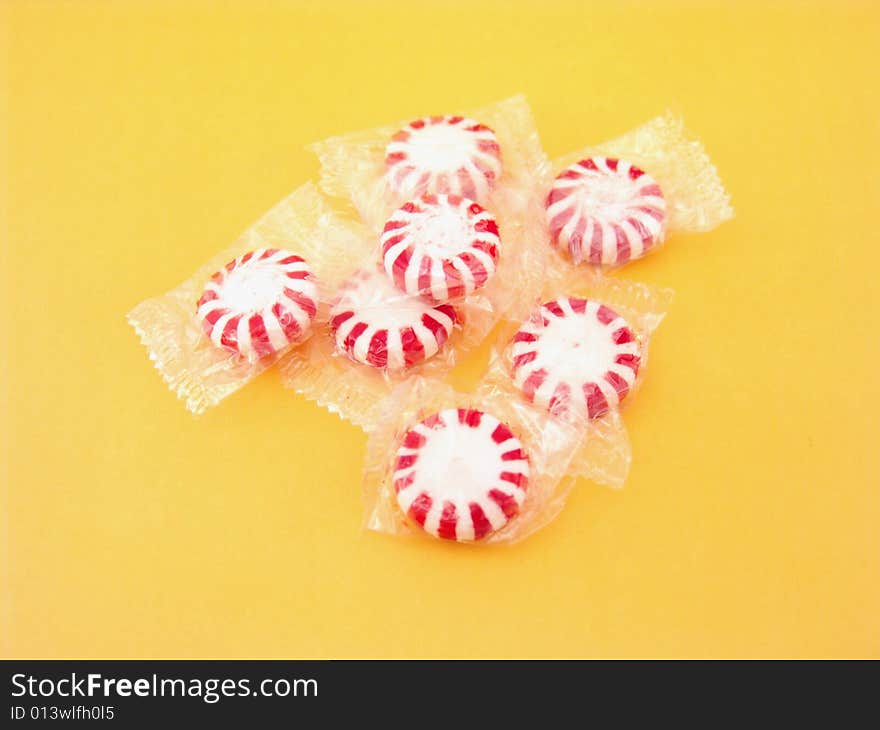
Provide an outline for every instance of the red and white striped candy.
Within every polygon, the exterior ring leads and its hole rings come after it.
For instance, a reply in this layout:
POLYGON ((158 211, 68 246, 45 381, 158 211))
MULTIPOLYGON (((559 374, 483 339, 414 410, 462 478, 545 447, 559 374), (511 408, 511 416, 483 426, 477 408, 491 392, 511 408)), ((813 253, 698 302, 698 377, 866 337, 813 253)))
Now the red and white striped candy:
POLYGON ((238 353, 250 361, 260 360, 308 337, 317 309, 317 291, 311 270, 303 258, 289 251, 277 249, 257 249, 236 258, 212 276, 197 304, 197 315, 212 343, 238 353))
POLYGON ((494 216, 472 200, 455 195, 440 194, 423 196, 407 203, 397 210, 385 224, 381 239, 385 270, 402 291, 440 303, 466 296, 483 286, 494 275, 500 242, 497 225, 494 216))
POLYGON ((556 177, 546 202, 549 226, 553 245, 566 250, 577 263, 588 261, 593 264, 613 265, 640 258, 663 239, 666 220, 666 202, 660 187, 652 177, 627 161, 596 156, 571 165, 556 177))
POLYGON ((555 414, 581 420, 595 418, 618 406, 633 385, 640 365, 640 342, 625 320, 608 307, 595 301, 571 297, 565 297, 543 304, 512 338, 513 379, 527 399, 555 414))
POLYGON ((483 201, 501 176, 502 167, 499 144, 493 130, 473 120, 458 116, 432 116, 413 121, 395 134, 386 148, 385 162, 388 188, 399 198, 410 199, 426 193, 444 193, 462 195, 478 201, 483 201))
POLYGON ((529 462, 521 444, 509 427, 490 414, 478 410, 462 409, 447 409, 428 417, 408 430, 396 455, 393 483, 399 507, 427 533, 440 538, 465 542, 479 540, 500 529, 516 515, 525 497, 529 474, 529 462))
POLYGON ((383 271, 377 270, 360 270, 340 287, 339 295, 330 312, 330 327, 337 351, 360 363, 388 370, 400 370, 421 363, 436 354, 446 341, 451 332, 457 316, 452 305, 434 306, 422 299, 407 295, 397 290, 383 271))

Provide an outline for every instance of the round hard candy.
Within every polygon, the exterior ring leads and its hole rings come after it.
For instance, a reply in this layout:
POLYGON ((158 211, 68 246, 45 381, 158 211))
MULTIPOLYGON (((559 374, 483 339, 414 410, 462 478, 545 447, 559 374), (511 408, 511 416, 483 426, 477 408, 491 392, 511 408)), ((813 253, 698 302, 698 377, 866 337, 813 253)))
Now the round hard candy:
POLYGON ((595 418, 618 406, 633 385, 641 362, 641 348, 637 336, 624 319, 609 307, 595 301, 572 297, 564 297, 543 304, 516 333, 512 341, 513 379, 527 400, 555 414, 578 420, 595 418))
POLYGON ((525 497, 529 476, 529 461, 522 445, 507 425, 488 413, 472 409, 447 409, 434 414, 411 427, 405 434, 396 455, 393 482, 397 500, 401 510, 427 533, 436 537, 463 542, 479 540, 500 529, 517 515, 525 497))
POLYGON ((407 293, 441 303, 466 296, 485 285, 495 273, 500 244, 497 224, 493 215, 472 200, 455 195, 426 195, 406 203, 393 214, 385 224, 381 239, 385 270, 399 288, 407 293))
POLYGON ((455 309, 448 304, 436 306, 420 298, 411 296, 399 291, 383 271, 376 269, 362 269, 342 285, 330 311, 330 328, 337 352, 345 354, 354 361, 377 368, 395 371, 416 365, 435 355, 448 339, 457 317, 455 309))
POLYGON ((410 199, 426 193, 444 193, 462 195, 478 201, 483 201, 501 176, 502 167, 499 143, 492 129, 471 119, 459 116, 432 116, 413 121, 393 135, 385 154, 387 187, 400 199, 410 199))
POLYGON ((663 240, 666 221, 666 202, 660 187, 652 177, 627 161, 597 156, 574 163, 557 176, 546 201, 548 222, 553 245, 568 253, 576 263, 586 262, 599 265, 615 265, 639 258, 663 240))
POLYGON ((312 272, 302 257, 289 251, 278 249, 256 249, 235 259, 211 277, 197 303, 197 316, 213 344, 237 353, 254 362, 307 339, 317 310, 317 294, 312 272))

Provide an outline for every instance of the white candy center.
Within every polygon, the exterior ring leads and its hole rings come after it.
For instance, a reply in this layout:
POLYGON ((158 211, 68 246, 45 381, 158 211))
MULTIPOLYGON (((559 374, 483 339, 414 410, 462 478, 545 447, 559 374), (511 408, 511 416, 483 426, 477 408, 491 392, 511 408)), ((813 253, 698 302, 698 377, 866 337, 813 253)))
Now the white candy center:
POLYGON ((535 366, 545 366, 552 369, 554 374, 561 380, 572 382, 596 382, 605 375, 617 355, 617 347, 613 341, 609 329, 594 317, 581 315, 562 318, 549 317, 549 324, 543 329, 538 349, 540 362, 534 362, 535 366))
POLYGON ((222 287, 222 298, 229 308, 237 312, 256 312, 269 308, 281 299, 283 291, 289 280, 282 269, 275 263, 253 260, 237 267, 228 273, 222 287))
POLYGON ((637 190, 628 180, 618 175, 602 175, 588 178, 581 183, 578 193, 578 201, 582 209, 586 214, 594 216, 598 214, 605 218, 617 218, 624 217, 628 208, 632 206, 637 190))
POLYGON ((412 487, 417 493, 423 490, 436 497, 441 494, 443 498, 464 503, 478 501, 499 482, 499 474, 506 470, 499 447, 490 436, 499 423, 484 416, 478 429, 464 427, 448 422, 458 415, 453 411, 447 418, 448 427, 433 431, 419 453, 415 482, 412 487))
POLYGON ((410 161, 419 170, 439 172, 456 170, 473 158, 475 151, 473 134, 460 127, 455 127, 444 124, 429 124, 418 130, 411 130, 411 135, 407 142, 410 161))
POLYGON ((410 224, 413 239, 418 247, 426 254, 434 258, 452 258, 466 250, 471 243, 473 234, 467 213, 458 207, 442 205, 434 207, 415 217, 410 224))

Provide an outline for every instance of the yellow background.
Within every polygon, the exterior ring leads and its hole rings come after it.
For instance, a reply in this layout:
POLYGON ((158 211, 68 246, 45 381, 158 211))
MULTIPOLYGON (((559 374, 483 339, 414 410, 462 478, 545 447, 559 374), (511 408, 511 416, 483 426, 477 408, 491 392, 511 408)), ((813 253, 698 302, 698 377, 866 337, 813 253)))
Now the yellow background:
MULTIPOLYGON (((2 2, 2 329, 2 655, 18 657, 277 657, 880 656, 880 380, 877 375, 880 166, 876 73, 880 7, 875 4, 587 4, 579 2, 315 3, 2 2), (635 452, 631 477, 621 493, 582 483, 554 524, 518 547, 484 550, 361 532, 360 472, 365 440, 361 432, 285 390, 273 371, 197 420, 166 390, 123 317, 136 301, 174 286, 284 194, 318 172, 306 142, 392 120, 477 106, 521 91, 527 94, 551 156, 620 133, 670 107, 704 141, 733 197, 737 218, 709 235, 677 237, 661 252, 628 268, 624 276, 675 288, 676 299, 654 342, 646 385, 625 415, 635 452)), ((454 378, 469 383, 485 362, 486 347, 454 378)))

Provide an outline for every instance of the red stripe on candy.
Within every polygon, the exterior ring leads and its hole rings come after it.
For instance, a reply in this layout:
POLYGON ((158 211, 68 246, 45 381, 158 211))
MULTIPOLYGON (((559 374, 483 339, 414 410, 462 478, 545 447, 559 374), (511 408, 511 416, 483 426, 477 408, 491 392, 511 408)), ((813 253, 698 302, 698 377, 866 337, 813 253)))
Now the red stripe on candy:
POLYGON ((497 504, 507 518, 510 519, 518 513, 519 508, 515 498, 498 489, 491 489, 488 494, 489 498, 497 504))
POLYGON ((616 263, 624 263, 630 259, 631 252, 630 243, 623 229, 618 224, 613 224, 612 227, 616 238, 617 256, 616 263))
POLYGON ((410 507, 408 514, 416 523, 423 527, 428 513, 433 503, 432 497, 423 492, 415 498, 410 507))
POLYGON ((297 255, 292 255, 283 259, 278 263, 281 265, 289 265, 295 263, 304 263, 304 259, 297 255))
POLYGON ((527 478, 524 474, 512 472, 502 472, 500 475, 500 479, 515 485, 522 489, 526 489, 527 478))
POLYGON ((388 350, 387 346, 388 332, 385 328, 377 331, 371 339, 366 357, 368 363, 376 367, 386 367, 388 359, 388 350))
POLYGON ((596 383, 587 383, 583 386, 585 401, 586 401, 588 416, 591 418, 595 418, 607 412, 609 408, 606 398, 596 383))
POLYGON ((574 231, 570 234, 568 250, 572 256, 579 259, 581 257, 584 246, 584 236, 588 222, 586 216, 579 216, 576 223, 574 231))
POLYGON ((524 395, 529 402, 534 402, 535 392, 543 383, 546 379, 547 375, 547 371, 542 368, 531 373, 524 383, 522 387, 524 395))
POLYGON ((539 336, 530 332, 520 331, 516 333, 513 339, 513 342, 533 342, 537 340, 539 336))
POLYGON ((648 230, 639 219, 631 217, 627 219, 628 223, 636 230, 645 248, 649 247, 654 244, 654 239, 648 230))
POLYGON ((617 393, 618 397, 618 400, 622 400, 628 392, 629 388, 627 383, 620 375, 613 371, 608 371, 604 377, 606 381, 610 383, 617 393))
POLYGON ((485 284, 489 277, 489 273, 478 259, 471 252, 465 252, 460 254, 460 258, 470 270, 473 276, 476 287, 481 287, 485 284))
POLYGON ((591 263, 598 264, 602 264, 603 248, 603 237, 604 228, 595 220, 593 228, 590 247, 589 260, 591 263))
POLYGON ((392 264, 392 274, 395 281, 402 289, 405 285, 405 274, 412 256, 413 248, 410 246, 402 250, 392 264))
POLYGON ((437 534, 441 539, 456 540, 456 531, 458 520, 456 508, 454 503, 448 501, 444 503, 439 523, 437 534))
POLYGON ((448 336, 446 330, 442 324, 427 314, 422 314, 422 324, 431 331, 439 347, 442 347, 446 341, 448 336))
POLYGON ((411 430, 406 435, 404 438, 403 444, 406 448, 417 449, 423 447, 427 440, 425 436, 415 431, 411 430))
MULTIPOLYGON (((499 235, 498 227, 496 221, 489 219, 484 219, 476 222, 475 227, 475 231, 483 233, 489 233, 496 236, 499 235)), ((482 208, 478 211, 476 213, 482 212, 482 208)))
POLYGON ((544 306, 545 309, 553 314, 557 317, 562 317, 566 316, 558 302, 554 300, 555 301, 547 302, 544 306))
POLYGON ((354 316, 354 311, 345 311, 333 317, 330 324, 333 331, 336 331, 342 324, 353 316, 354 316))
POLYGON ((474 536, 476 540, 482 539, 493 529, 482 508, 478 503, 472 502, 469 506, 471 518, 473 523, 474 531, 474 536))
POLYGON ((514 369, 517 369, 533 361, 537 358, 537 351, 531 351, 529 352, 520 354, 514 357, 513 364, 514 369))
POLYGON ((649 215, 654 218, 661 223, 664 219, 664 215, 663 212, 656 208, 652 206, 641 206, 636 209, 649 215))
POLYGON ((466 425, 472 428, 477 428, 480 424, 482 416, 482 412, 471 409, 458 409, 458 413, 459 421, 462 425, 466 425))
POLYGON ((292 342, 299 338, 301 331, 299 324, 290 312, 282 307, 280 303, 273 304, 271 311, 278 321, 284 332, 288 342, 292 342))
POLYGON ((354 325, 344 341, 344 348, 350 353, 352 352, 357 340, 363 332, 367 329, 368 325, 364 322, 359 322, 354 325))
POLYGON ((615 363, 627 366, 631 368, 635 374, 638 374, 640 363, 640 358, 638 355, 630 354, 621 354, 616 357, 615 363))
POLYGON ((604 304, 600 304, 597 310, 596 315, 599 322, 605 325, 608 324, 617 318, 617 314, 604 304))
POLYGON ((221 344, 228 348, 237 349, 237 330, 241 315, 236 315, 228 320, 223 330, 221 338, 221 344))
POLYGON ((423 420, 423 425, 432 430, 436 429, 445 428, 446 426, 445 422, 439 412, 428 417, 423 420))
POLYGON ((551 414, 558 415, 563 415, 567 413, 571 397, 571 391, 570 386, 566 383, 560 382, 557 386, 548 404, 548 410, 551 414))
POLYGON ((395 471, 403 470, 411 467, 418 461, 418 454, 408 454, 406 455, 402 455, 398 457, 395 467, 395 471))
POLYGON ((514 436, 510 428, 503 423, 499 423, 499 424, 492 433, 492 439, 497 443, 502 443, 508 440, 514 436))
POLYGON ((412 327, 408 327, 401 330, 400 334, 402 348, 406 365, 413 365, 421 362, 424 358, 424 346, 412 327))
POLYGON ((310 318, 315 316, 316 312, 316 304, 312 299, 293 289, 285 288, 284 293, 289 299, 297 304, 310 318))
POLYGON ((395 492, 398 493, 404 489, 412 485, 415 479, 415 473, 411 472, 405 476, 395 479, 394 484, 395 492))
POLYGON ((206 326, 209 330, 208 334, 210 335, 210 329, 213 329, 213 325, 223 316, 227 315, 230 310, 223 308, 218 308, 208 313, 205 317, 205 322, 206 326))
POLYGON ((430 291, 432 282, 431 271, 431 266, 432 262, 430 258, 426 256, 421 259, 417 283, 419 291, 430 291))
POLYGON ((383 228, 383 233, 384 233, 406 227, 409 224, 403 220, 396 220, 392 219, 387 221, 383 228))
POLYGON ((494 260, 498 257, 497 245, 487 242, 478 240, 473 242, 472 246, 474 249, 482 251, 488 255, 494 260))
POLYGON ((402 234, 396 234, 387 239, 383 244, 382 253, 385 254, 394 246, 402 241, 406 238, 406 235, 401 233, 402 234))
POLYGON ((465 286, 461 279, 461 274, 453 265, 450 261, 443 261, 443 271, 446 279, 448 290, 448 297, 452 299, 460 297, 465 294, 465 286))

